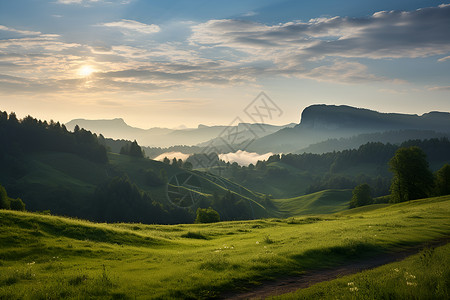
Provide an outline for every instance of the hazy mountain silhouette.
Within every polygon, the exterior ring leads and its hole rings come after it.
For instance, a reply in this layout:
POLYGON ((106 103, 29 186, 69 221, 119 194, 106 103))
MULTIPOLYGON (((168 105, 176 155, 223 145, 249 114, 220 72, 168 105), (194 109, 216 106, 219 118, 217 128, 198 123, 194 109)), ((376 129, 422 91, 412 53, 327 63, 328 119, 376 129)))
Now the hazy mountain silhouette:
POLYGON ((200 124, 197 128, 176 129, 162 128, 157 128, 143 129, 130 126, 121 118, 109 120, 97 120, 75 119, 65 124, 69 130, 73 130, 76 125, 96 133, 101 134, 108 138, 132 140, 137 140, 140 145, 156 147, 168 147, 176 145, 189 145, 205 144, 210 140, 214 139, 228 131, 238 130, 246 136, 254 136, 255 132, 260 137, 273 133, 283 128, 296 126, 294 123, 282 126, 269 125, 265 124, 251 124, 243 123, 233 126, 208 126, 200 124))
POLYGON ((390 113, 381 113, 376 111, 348 106, 322 105, 313 105, 304 109, 301 118, 301 122, 293 128, 285 128, 277 132, 255 140, 248 148, 247 150, 261 153, 270 151, 287 153, 290 152, 295 152, 310 145, 311 144, 334 138, 348 138, 359 134, 398 130, 428 130, 446 133, 450 133, 450 113, 433 111, 420 116, 408 114, 390 113))

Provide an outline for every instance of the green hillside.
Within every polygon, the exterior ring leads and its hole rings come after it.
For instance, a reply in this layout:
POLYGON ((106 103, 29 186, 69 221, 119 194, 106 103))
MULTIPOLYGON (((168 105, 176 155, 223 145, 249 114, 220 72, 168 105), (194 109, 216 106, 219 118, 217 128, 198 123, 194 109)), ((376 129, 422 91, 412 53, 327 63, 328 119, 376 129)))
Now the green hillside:
POLYGON ((445 196, 380 207, 376 206, 329 215, 325 218, 317 217, 225 222, 209 224, 172 225, 116 224, 98 224, 85 221, 25 212, 0 211, 0 298, 9 299, 110 298, 121 299, 144 298, 210 298, 217 297, 226 291, 236 291, 259 284, 263 281, 285 276, 293 276, 312 270, 336 266, 349 261, 369 259, 384 252, 395 252, 423 242, 450 236, 450 196, 445 196))
POLYGON ((280 216, 284 217, 317 214, 326 214, 333 213, 348 209, 348 206, 352 196, 352 190, 326 190, 294 198, 284 199, 274 199, 273 202, 280 216))

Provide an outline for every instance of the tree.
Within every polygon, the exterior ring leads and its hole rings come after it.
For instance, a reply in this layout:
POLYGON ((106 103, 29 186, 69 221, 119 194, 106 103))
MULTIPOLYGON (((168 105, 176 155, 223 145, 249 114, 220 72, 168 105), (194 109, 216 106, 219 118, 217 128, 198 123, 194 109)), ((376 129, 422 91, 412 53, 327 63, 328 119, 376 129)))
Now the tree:
POLYGON ((193 168, 193 166, 191 162, 187 161, 186 161, 183 166, 186 170, 192 170, 193 168))
POLYGON ((166 157, 164 157, 163 162, 166 164, 170 164, 170 159, 166 157))
POLYGON ((448 195, 450 194, 450 164, 445 164, 441 169, 436 172, 435 181, 435 188, 436 194, 437 196, 448 195))
POLYGON ((369 185, 365 183, 357 186, 353 189, 352 194, 352 198, 349 205, 350 208, 353 208, 361 206, 368 205, 373 203, 373 200, 371 196, 371 189, 369 185))
POLYGON ((122 147, 120 151, 120 154, 127 155, 135 157, 142 158, 144 157, 144 153, 140 146, 138 144, 136 140, 132 141, 134 142, 129 142, 122 147))
POLYGON ((0 185, 0 209, 10 209, 10 201, 7 195, 7 193, 4 187, 0 185))
POLYGON ((401 148, 397 150, 393 158, 389 161, 390 169, 394 174, 394 177, 390 188, 391 194, 391 202, 395 203, 417 199, 424 198, 430 196, 433 186, 433 176, 429 168, 425 153, 418 146, 414 146, 407 148, 401 148))
POLYGON ((22 199, 18 198, 16 199, 10 199, 10 208, 13 210, 21 211, 25 211, 25 205, 22 199))
POLYGON ((195 221, 195 223, 211 223, 218 222, 220 221, 220 217, 217 211, 216 211, 210 207, 206 209, 200 208, 197 209, 197 215, 195 221))

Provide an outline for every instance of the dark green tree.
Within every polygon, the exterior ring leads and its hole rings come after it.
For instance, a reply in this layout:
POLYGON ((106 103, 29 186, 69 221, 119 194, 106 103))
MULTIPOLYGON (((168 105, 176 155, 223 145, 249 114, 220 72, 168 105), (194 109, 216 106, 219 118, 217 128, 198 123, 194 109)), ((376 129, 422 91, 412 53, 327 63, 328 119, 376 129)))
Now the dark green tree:
POLYGON ((134 142, 129 142, 123 146, 122 147, 120 151, 120 154, 127 155, 135 157, 142 158, 144 157, 144 153, 140 146, 138 144, 136 140, 132 141, 134 142))
POLYGON ((183 164, 184 169, 188 170, 192 170, 193 168, 193 166, 191 162, 187 161, 183 164))
POLYGON ((197 209, 195 223, 210 223, 219 222, 220 220, 220 218, 219 213, 210 207, 211 208, 202 209, 204 208, 199 208, 197 209))
POLYGON ((417 199, 424 198, 430 196, 433 186, 433 175, 429 169, 428 163, 426 159, 426 155, 418 146, 414 146, 407 148, 401 148, 397 150, 393 158, 389 161, 390 169, 394 174, 394 177, 390 188, 391 194, 391 203, 397 203, 417 199))
POLYGON ((10 209, 10 201, 7 195, 7 193, 4 187, 0 185, 0 209, 10 209))
POLYGON ((164 157, 163 162, 166 164, 170 164, 170 159, 166 157, 164 157))
POLYGON ((21 211, 25 211, 25 205, 23 201, 19 198, 15 199, 10 199, 10 207, 12 210, 21 211))
POLYGON ((371 189, 369 185, 367 184, 360 184, 353 189, 352 194, 352 198, 349 205, 350 208, 353 208, 361 206, 368 205, 373 203, 373 200, 371 196, 371 189))
POLYGON ((435 181, 435 188, 436 194, 437 196, 448 195, 450 194, 450 164, 445 164, 441 169, 436 172, 435 181))

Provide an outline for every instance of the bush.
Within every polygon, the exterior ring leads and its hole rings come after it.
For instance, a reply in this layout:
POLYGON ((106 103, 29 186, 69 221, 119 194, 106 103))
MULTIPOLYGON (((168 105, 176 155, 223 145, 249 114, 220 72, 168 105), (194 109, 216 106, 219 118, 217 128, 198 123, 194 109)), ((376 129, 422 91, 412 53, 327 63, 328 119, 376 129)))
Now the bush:
POLYGON ((349 205, 351 209, 352 208, 372 204, 373 200, 371 196, 371 190, 368 184, 361 184, 354 188, 352 192, 352 198, 349 205))
POLYGON ((211 208, 204 209, 200 208, 198 208, 197 211, 197 216, 195 220, 195 223, 211 223, 218 222, 220 221, 220 217, 218 213, 218 212, 211 208))
POLYGON ((19 198, 15 199, 10 199, 10 208, 13 210, 21 211, 25 211, 25 205, 23 201, 19 198))

